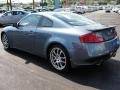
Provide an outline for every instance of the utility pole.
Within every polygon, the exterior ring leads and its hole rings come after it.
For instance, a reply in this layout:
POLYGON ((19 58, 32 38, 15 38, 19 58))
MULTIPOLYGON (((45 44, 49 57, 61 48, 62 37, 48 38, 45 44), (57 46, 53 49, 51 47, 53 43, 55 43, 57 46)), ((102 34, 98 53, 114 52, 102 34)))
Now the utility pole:
POLYGON ((10 10, 12 10, 12 1, 10 0, 10 10))
POLYGON ((35 1, 33 0, 33 11, 35 8, 35 1))
POLYGON ((7 10, 9 10, 9 4, 8 0, 7 1, 7 10))
POLYGON ((43 8, 43 0, 41 0, 42 6, 42 10, 43 8))

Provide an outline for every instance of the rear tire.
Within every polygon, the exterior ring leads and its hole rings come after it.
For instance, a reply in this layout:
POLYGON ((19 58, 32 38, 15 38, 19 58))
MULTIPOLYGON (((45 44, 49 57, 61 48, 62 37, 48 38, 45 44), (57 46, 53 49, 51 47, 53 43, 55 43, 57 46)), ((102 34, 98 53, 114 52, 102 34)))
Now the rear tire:
POLYGON ((64 48, 60 45, 55 45, 51 47, 48 52, 48 58, 52 67, 56 70, 60 72, 68 72, 71 68, 70 58, 68 53, 67 52, 65 48, 64 48))
POLYGON ((8 38, 6 34, 4 34, 6 33, 2 34, 1 40, 4 48, 5 50, 9 50, 10 48, 10 46, 8 38))

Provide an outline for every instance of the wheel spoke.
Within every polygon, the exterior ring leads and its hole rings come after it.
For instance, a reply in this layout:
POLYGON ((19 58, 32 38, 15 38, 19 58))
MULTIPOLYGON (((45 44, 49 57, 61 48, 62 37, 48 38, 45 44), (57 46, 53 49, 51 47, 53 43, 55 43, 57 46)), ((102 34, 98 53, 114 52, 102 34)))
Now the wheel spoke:
POLYGON ((66 62, 61 60, 60 62, 65 64, 66 62))
POLYGON ((55 59, 56 57, 56 55, 52 53, 52 55, 55 59))
POLYGON ((62 52, 61 50, 59 54, 61 57, 62 52))
POLYGON ((61 57, 62 60, 66 59, 66 57, 61 57))
POLYGON ((61 68, 63 66, 61 62, 59 64, 61 68))
POLYGON ((52 54, 55 56, 57 56, 56 52, 54 50, 52 54))

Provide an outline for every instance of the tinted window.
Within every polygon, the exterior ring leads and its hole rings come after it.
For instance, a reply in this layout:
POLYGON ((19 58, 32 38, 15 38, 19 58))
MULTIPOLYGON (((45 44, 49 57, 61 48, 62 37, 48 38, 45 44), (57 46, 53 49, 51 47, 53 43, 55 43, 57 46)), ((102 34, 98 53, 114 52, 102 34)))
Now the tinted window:
POLYGON ((24 15, 25 13, 21 11, 13 11, 12 14, 15 15, 24 15))
POLYGON ((0 10, 0 13, 4 13, 6 11, 4 10, 0 10))
POLYGON ((95 22, 84 17, 76 14, 70 13, 62 13, 60 14, 56 14, 52 15, 63 21, 71 25, 76 26, 81 26, 88 25, 95 24, 95 22))
POLYGON ((44 17, 42 17, 42 20, 40 24, 41 27, 52 27, 53 25, 53 21, 48 18, 44 17))
POLYGON ((18 15, 18 12, 17 11, 13 11, 12 14, 14 15, 18 15))
POLYGON ((27 13, 20 11, 18 13, 19 15, 23 15, 27 14, 27 13))
POLYGON ((38 15, 30 15, 28 16, 22 20, 19 24, 21 26, 37 26, 38 22, 39 24, 40 16, 38 15))

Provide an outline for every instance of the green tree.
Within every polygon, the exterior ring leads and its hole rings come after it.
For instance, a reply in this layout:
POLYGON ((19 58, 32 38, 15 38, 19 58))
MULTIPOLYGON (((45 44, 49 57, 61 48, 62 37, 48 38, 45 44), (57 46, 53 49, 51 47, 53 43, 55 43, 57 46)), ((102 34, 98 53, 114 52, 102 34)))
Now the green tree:
POLYGON ((42 3, 40 3, 40 6, 47 6, 49 4, 46 2, 42 3))
POLYGON ((65 0, 61 0, 61 1, 62 6, 65 2, 65 0))
POLYGON ((120 4, 120 0, 117 0, 117 4, 120 4))

